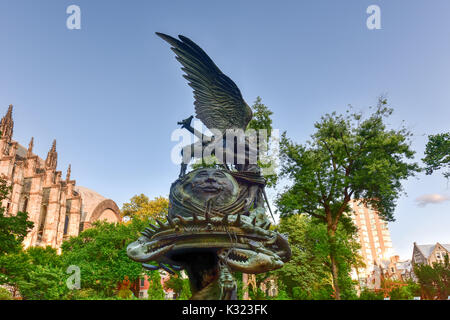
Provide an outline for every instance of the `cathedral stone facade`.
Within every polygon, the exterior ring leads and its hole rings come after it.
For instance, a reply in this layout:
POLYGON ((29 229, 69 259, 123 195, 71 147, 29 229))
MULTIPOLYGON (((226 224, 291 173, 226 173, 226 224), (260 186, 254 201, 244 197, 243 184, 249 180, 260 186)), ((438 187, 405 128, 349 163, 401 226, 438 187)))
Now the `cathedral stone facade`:
POLYGON ((113 200, 107 199, 94 191, 76 185, 76 181, 71 178, 71 168, 69 164, 65 179, 62 179, 62 172, 57 170, 57 161, 56 140, 54 140, 45 160, 32 153, 34 141, 32 137, 27 149, 12 139, 13 132, 12 105, 10 105, 6 114, 0 122, 0 176, 8 182, 12 189, 8 199, 3 200, 2 206, 6 209, 6 215, 15 215, 20 211, 29 213, 29 220, 34 221, 34 227, 28 234, 24 241, 25 248, 32 246, 51 246, 55 248, 59 248, 63 240, 71 236, 76 236, 84 229, 90 227, 93 222, 99 220, 105 220, 111 222, 120 222, 119 208, 113 200))

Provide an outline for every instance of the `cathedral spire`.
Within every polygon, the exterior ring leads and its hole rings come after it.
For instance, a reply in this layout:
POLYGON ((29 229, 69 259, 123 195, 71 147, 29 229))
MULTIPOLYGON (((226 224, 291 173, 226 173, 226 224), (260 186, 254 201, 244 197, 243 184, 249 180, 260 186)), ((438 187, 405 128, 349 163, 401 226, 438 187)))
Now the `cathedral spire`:
POLYGON ((32 154, 34 143, 34 137, 32 137, 29 143, 27 154, 27 157, 31 157, 33 153, 32 154))
POLYGON ((56 142, 56 139, 55 139, 50 150, 47 155, 46 162, 45 160, 45 165, 47 169, 51 169, 56 170, 57 162, 56 142))
POLYGON ((67 182, 70 181, 71 171, 71 165, 70 163, 67 170, 66 179, 67 182))
POLYGON ((12 115, 13 105, 9 105, 9 106, 8 110, 6 114, 1 120, 0 125, 1 139, 4 140, 11 141, 12 136, 13 132, 13 124, 12 115))

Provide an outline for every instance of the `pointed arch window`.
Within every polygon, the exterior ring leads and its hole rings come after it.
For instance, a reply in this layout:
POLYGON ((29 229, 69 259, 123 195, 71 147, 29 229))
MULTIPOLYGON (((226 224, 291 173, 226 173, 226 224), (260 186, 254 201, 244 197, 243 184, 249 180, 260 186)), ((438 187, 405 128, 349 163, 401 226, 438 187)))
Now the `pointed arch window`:
POLYGON ((25 197, 23 203, 22 207, 21 212, 27 212, 28 206, 28 197, 25 197))
POLYGON ((38 241, 42 241, 42 237, 45 225, 45 223, 47 215, 47 209, 48 209, 47 205, 43 205, 41 208, 41 213, 39 223, 38 236, 38 241))

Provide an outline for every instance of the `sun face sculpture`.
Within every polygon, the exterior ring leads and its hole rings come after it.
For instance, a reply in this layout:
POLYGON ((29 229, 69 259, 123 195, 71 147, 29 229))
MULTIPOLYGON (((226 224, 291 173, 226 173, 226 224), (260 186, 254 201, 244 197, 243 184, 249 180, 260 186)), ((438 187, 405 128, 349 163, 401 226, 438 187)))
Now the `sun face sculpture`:
POLYGON ((206 203, 211 202, 214 207, 217 207, 229 204, 237 199, 239 187, 236 181, 229 173, 219 170, 208 168, 203 168, 195 171, 191 173, 181 187, 181 192, 195 203, 199 205, 203 205, 206 203))

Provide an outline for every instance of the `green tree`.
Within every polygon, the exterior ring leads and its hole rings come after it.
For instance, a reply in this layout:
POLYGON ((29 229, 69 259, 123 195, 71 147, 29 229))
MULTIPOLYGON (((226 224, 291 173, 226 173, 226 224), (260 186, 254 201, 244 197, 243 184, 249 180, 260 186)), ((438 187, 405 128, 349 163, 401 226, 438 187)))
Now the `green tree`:
POLYGON ((252 120, 248 123, 247 129, 259 130, 263 129, 267 130, 267 137, 269 138, 271 134, 272 130, 272 121, 271 117, 273 113, 267 106, 262 103, 262 99, 258 96, 255 101, 251 107, 252 108, 253 116, 252 120))
POLYGON ((15 290, 14 296, 16 296, 19 291, 19 285, 23 283, 27 276, 30 271, 30 260, 27 254, 23 251, 18 251, 20 252, 11 253, 0 256, 0 284, 11 286, 15 290))
POLYGON ((10 291, 2 287, 0 287, 0 301, 3 300, 13 300, 13 297, 10 291))
POLYGON ((192 295, 190 288, 190 283, 188 278, 186 279, 182 279, 183 282, 181 292, 178 297, 178 300, 189 300, 192 295))
MULTIPOLYGON (((282 283, 286 292, 292 299, 301 300, 321 300, 330 299, 333 293, 331 279, 331 269, 329 260, 330 248, 326 226, 315 219, 304 214, 281 217, 278 227, 279 231, 288 236, 292 252, 291 260, 285 264, 282 268, 272 272, 278 280, 279 288, 282 283)), ((360 266, 361 260, 357 252, 359 245, 353 238, 355 229, 351 228, 351 233, 340 226, 336 233, 337 244, 336 248, 339 253, 338 262, 340 267, 339 282, 341 286, 342 294, 343 298, 349 299, 356 298, 356 294, 353 283, 349 276, 350 268, 360 266)))
POLYGON ((273 129, 272 124, 272 118, 273 113, 266 105, 262 103, 262 99, 258 96, 252 106, 253 118, 249 123, 247 127, 247 131, 251 129, 257 131, 262 130, 266 130, 267 134, 267 141, 260 141, 260 136, 257 137, 258 153, 259 154, 258 165, 262 168, 264 173, 268 173, 265 176, 267 183, 267 187, 273 187, 276 185, 278 176, 275 172, 275 170, 271 170, 271 172, 266 172, 268 168, 275 168, 275 159, 271 158, 268 153, 264 154, 260 154, 266 148, 259 148, 263 143, 268 146, 272 143, 271 138, 272 133, 273 129), (262 157, 265 161, 260 161, 262 157))
POLYGON ((187 300, 191 297, 191 293, 190 288, 189 279, 183 279, 180 274, 180 273, 177 272, 176 274, 171 276, 169 280, 165 282, 164 286, 173 290, 175 294, 177 300, 187 300))
MULTIPOLYGON (((293 184, 276 199, 278 207, 282 214, 306 213, 326 225, 330 250, 329 258, 336 300, 341 298, 339 283, 339 253, 336 233, 340 224, 345 221, 350 209, 349 202, 354 198, 377 210, 380 216, 387 221, 394 221, 393 214, 396 200, 402 191, 401 182, 420 170, 417 164, 406 161, 413 158, 414 153, 410 148, 410 132, 403 127, 398 130, 387 130, 384 120, 390 116, 392 112, 385 99, 379 99, 376 109, 367 119, 363 119, 362 113, 348 113, 344 116, 334 113, 323 116, 319 122, 315 123, 316 132, 311 136, 311 140, 304 145, 294 143, 283 134, 280 146, 282 161, 281 175, 290 179, 293 184)), ((344 228, 350 224, 343 223, 344 228)))
POLYGON ((414 272, 418 279, 421 288, 422 294, 423 299, 433 299, 446 300, 450 294, 450 266, 449 259, 448 255, 445 255, 444 263, 440 263, 434 262, 431 266, 426 264, 416 264, 414 267, 414 272))
POLYGON ((420 286, 416 283, 412 281, 410 281, 406 283, 402 282, 398 282, 396 283, 403 284, 407 284, 405 285, 398 286, 394 288, 389 292, 389 296, 391 300, 411 300, 416 296, 420 295, 420 286))
POLYGON ((126 251, 128 244, 136 240, 147 224, 147 220, 136 218, 125 224, 122 223, 116 224, 105 222, 95 222, 92 227, 81 232, 79 236, 70 238, 62 244, 62 257, 65 268, 71 265, 77 265, 81 271, 81 288, 95 290, 100 296, 109 297, 115 296, 118 285, 127 275, 132 284, 136 283, 143 272, 142 266, 128 258, 126 251))
POLYGON ((257 286, 255 291, 251 290, 249 290, 249 296, 251 300, 267 300, 267 297, 264 291, 263 292, 259 286, 257 286))
POLYGON ((38 265, 33 265, 33 266, 25 280, 19 283, 19 288, 21 296, 25 299, 30 300, 53 300, 64 299, 68 291, 65 281, 67 276, 62 268, 38 265))
POLYGON ((426 174, 429 175, 438 170, 442 169, 447 170, 443 172, 444 177, 449 178, 450 176, 450 132, 446 133, 433 135, 429 135, 427 145, 426 144, 425 156, 422 160, 426 165, 426 174))
POLYGON ((237 300, 243 300, 244 298, 244 291, 247 290, 248 290, 248 288, 246 289, 244 288, 243 275, 241 272, 235 272, 234 275, 235 281, 236 279, 237 289, 237 300))
POLYGON ((307 299, 311 297, 311 291, 317 290, 317 287, 325 285, 328 281, 327 271, 322 258, 317 253, 316 240, 316 232, 311 227, 311 218, 304 215, 295 215, 291 216, 281 217, 279 225, 279 231, 288 236, 292 254, 291 260, 280 269, 272 272, 280 282, 285 285, 287 294, 296 299, 307 299))
POLYGON ((384 293, 382 292, 375 292, 372 290, 365 288, 361 291, 359 298, 361 300, 383 300, 384 298, 384 293))
POLYGON ((23 299, 34 300, 64 299, 68 291, 65 282, 68 276, 65 274, 63 264, 61 258, 53 248, 49 247, 44 248, 38 247, 32 247, 26 250, 4 255, 0 259, 1 270, 0 277, 0 283, 10 285, 18 291, 23 299))
POLYGON ((132 197, 128 203, 124 203, 121 212, 121 216, 130 218, 139 217, 142 219, 156 219, 165 220, 168 212, 168 206, 169 204, 168 199, 161 196, 151 200, 144 194, 140 194, 132 197))
POLYGON ((150 272, 150 276, 148 280, 150 284, 148 291, 148 299, 151 300, 164 300, 165 298, 165 294, 163 288, 161 284, 161 278, 158 270, 156 270, 150 272))

